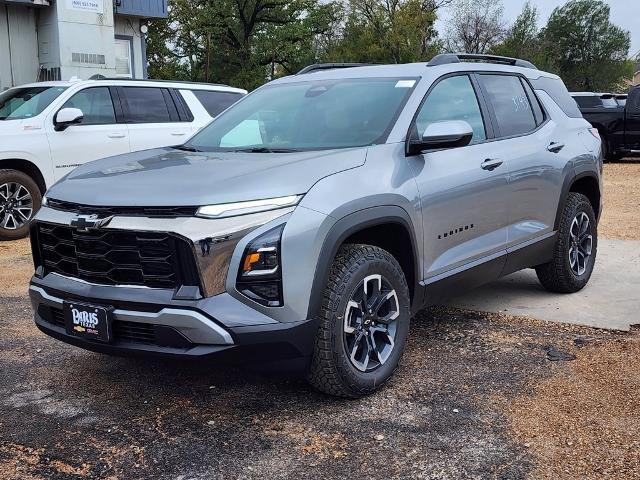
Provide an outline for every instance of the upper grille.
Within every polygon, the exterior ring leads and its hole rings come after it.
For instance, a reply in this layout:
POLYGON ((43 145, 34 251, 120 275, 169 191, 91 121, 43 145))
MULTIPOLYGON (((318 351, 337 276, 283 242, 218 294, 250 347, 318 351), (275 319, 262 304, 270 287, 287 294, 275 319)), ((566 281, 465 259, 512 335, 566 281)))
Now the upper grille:
POLYGON ((81 214, 99 215, 101 217, 105 217, 114 215, 133 216, 158 217, 184 217, 195 216, 198 207, 133 207, 129 206, 119 207, 91 206, 78 204, 49 198, 47 206, 54 209, 81 214))
POLYGON ((81 232, 69 226, 38 223, 36 231, 40 254, 40 262, 44 269, 44 273, 57 273, 93 283, 108 285, 132 285, 156 288, 174 288, 184 285, 199 285, 193 254, 188 244, 184 241, 170 234, 157 232, 142 232, 118 230, 106 230, 81 232))

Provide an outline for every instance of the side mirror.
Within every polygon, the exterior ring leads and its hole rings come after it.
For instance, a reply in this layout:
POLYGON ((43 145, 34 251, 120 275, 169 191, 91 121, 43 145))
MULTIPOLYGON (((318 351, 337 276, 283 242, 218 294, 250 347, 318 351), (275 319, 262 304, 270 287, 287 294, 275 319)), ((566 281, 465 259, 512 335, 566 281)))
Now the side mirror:
POLYGON ((460 147, 468 145, 473 137, 473 129, 466 121, 458 120, 436 122, 428 125, 423 134, 421 139, 408 141, 407 155, 415 155, 427 150, 460 147))
POLYGON ((54 123, 54 127, 55 131, 62 131, 71 125, 81 123, 83 119, 84 115, 81 109, 75 108, 62 108, 56 115, 54 123))

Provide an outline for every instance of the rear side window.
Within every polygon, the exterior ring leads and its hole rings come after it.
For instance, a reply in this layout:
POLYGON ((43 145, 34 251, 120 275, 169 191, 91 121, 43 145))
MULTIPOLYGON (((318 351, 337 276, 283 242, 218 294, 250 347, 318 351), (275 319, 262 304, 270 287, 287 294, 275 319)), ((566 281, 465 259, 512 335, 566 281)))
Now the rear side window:
POLYGON ((441 121, 458 120, 466 121, 473 129, 472 144, 486 139, 485 127, 475 91, 467 74, 443 79, 435 85, 420 108, 415 121, 417 132, 421 135, 430 124, 441 121))
POLYGON ((116 119, 112 99, 108 87, 93 87, 82 90, 71 97, 61 108, 77 108, 83 111, 83 118, 81 124, 86 125, 95 125, 116 124, 116 119))
POLYGON ((192 90, 192 92, 204 107, 209 114, 213 117, 218 115, 227 108, 242 98, 243 94, 239 93, 201 90, 192 90))
POLYGON ((121 99, 125 108, 126 123, 164 123, 172 121, 172 116, 169 109, 175 110, 175 105, 167 105, 167 99, 171 101, 170 95, 165 95, 162 88, 146 87, 122 87, 120 90, 122 97, 121 99))
POLYGON ((525 90, 530 102, 537 126, 541 125, 545 119, 545 115, 539 100, 530 86, 527 81, 521 78, 521 82, 525 90))
POLYGON ((525 134, 533 130, 537 127, 533 112, 527 96, 519 77, 508 75, 481 75, 483 84, 489 96, 489 101, 494 110, 500 134, 502 137, 525 134))
POLYGON ((570 95, 564 83, 558 78, 542 77, 530 81, 535 90, 541 90, 547 93, 563 111, 568 116, 574 118, 582 118, 582 114, 580 111, 576 102, 570 95))

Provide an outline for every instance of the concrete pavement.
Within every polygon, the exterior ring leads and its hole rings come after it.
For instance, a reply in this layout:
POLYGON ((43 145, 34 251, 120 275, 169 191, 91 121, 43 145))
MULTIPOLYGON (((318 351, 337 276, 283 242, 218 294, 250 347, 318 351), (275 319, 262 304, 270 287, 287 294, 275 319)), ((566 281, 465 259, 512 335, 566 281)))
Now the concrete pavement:
POLYGON ((515 273, 504 278, 451 300, 448 305, 473 310, 491 312, 502 312, 544 320, 620 330, 629 330, 630 326, 640 324, 640 240, 614 240, 600 239, 595 269, 588 285, 580 292, 573 294, 554 294, 546 292, 539 284, 534 270, 530 269, 515 273))

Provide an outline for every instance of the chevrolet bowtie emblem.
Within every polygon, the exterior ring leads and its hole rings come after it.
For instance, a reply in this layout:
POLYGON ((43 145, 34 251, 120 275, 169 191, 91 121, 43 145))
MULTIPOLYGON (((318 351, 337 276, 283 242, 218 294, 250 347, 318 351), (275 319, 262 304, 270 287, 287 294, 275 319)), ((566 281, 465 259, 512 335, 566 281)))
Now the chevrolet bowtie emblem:
POLYGON ((91 230, 95 230, 99 229, 109 223, 113 217, 112 216, 101 218, 97 215, 79 215, 71 221, 70 224, 73 227, 77 228, 78 231, 83 232, 87 232, 91 230))

